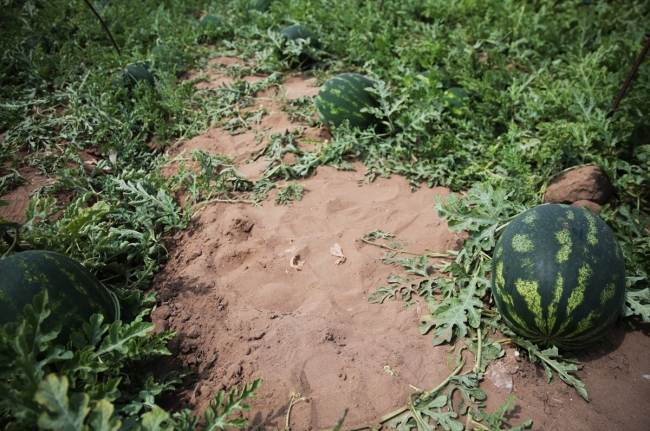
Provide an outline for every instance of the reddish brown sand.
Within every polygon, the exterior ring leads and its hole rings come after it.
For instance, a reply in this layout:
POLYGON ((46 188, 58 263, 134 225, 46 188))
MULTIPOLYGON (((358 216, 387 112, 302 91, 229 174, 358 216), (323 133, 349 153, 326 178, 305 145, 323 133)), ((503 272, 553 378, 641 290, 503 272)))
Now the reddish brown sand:
MULTIPOLYGON (((412 307, 404 309, 399 301, 388 301, 381 305, 369 304, 367 298, 399 269, 381 264, 384 250, 361 241, 365 232, 381 228, 408 242, 405 249, 414 252, 458 250, 464 237, 451 233, 432 208, 435 195, 448 195, 446 188, 421 189, 412 194, 406 180, 398 176, 359 186, 357 182, 364 179, 364 167, 356 163, 356 171, 338 171, 329 167, 319 168, 314 176, 299 182, 306 188, 303 200, 291 206, 274 206, 272 197, 260 209, 246 204, 212 204, 195 215, 191 228, 169 240, 170 259, 152 285, 158 292, 159 305, 152 315, 158 329, 175 329, 179 333, 169 346, 173 356, 157 361, 156 372, 187 369, 194 372, 179 391, 162 402, 169 409, 191 408, 197 413, 203 411, 219 389, 228 389, 262 377, 258 398, 251 400, 251 411, 243 415, 260 430, 284 429, 291 391, 307 398, 292 408, 290 427, 295 431, 331 428, 346 408, 350 408, 343 429, 379 424, 380 417, 404 405, 413 386, 426 390, 434 388, 452 372, 446 363, 451 345, 433 347, 429 336, 421 336, 417 328, 420 316, 428 312, 425 301, 417 298, 412 307), (338 243, 347 260, 339 265, 330 249, 338 243), (294 256, 305 263, 297 270, 290 263, 294 256), (391 376, 386 367, 399 374, 391 376)), ((558 380, 548 384, 543 369, 517 357, 514 350, 506 346, 506 356, 489 367, 481 386, 488 396, 488 411, 492 411, 511 393, 516 396, 515 410, 509 415, 513 426, 533 418, 535 430, 630 430, 647 431, 650 427, 650 361, 646 353, 650 348, 649 326, 634 319, 621 319, 610 334, 595 346, 577 354, 582 363, 577 375, 585 384, 592 402, 586 403, 572 388, 558 380), (512 391, 494 385, 501 380, 512 384, 512 391)), ((245 134, 231 136, 217 128, 175 147, 174 153, 199 149, 241 156, 264 145, 252 138, 262 131, 279 133, 296 128, 277 107, 278 97, 259 99, 270 110, 259 125, 245 134)), ((289 98, 318 92, 296 76, 282 86, 289 98)), ((255 179, 264 162, 240 166, 240 170, 255 179)), ((204 85, 227 81, 218 73, 212 73, 204 85)), ((308 136, 326 138, 326 131, 310 130, 308 136)), ((21 201, 9 196, 14 212, 21 201)))

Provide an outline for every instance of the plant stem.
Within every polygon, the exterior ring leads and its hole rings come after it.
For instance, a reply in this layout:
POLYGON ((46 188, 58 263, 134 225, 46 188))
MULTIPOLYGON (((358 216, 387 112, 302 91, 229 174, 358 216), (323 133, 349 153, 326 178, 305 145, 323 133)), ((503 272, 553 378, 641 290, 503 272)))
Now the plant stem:
MULTIPOLYGON (((419 399, 425 399, 430 397, 434 394, 439 391, 447 385, 451 379, 453 377, 459 374, 465 364, 463 359, 460 364, 454 370, 445 380, 433 389, 418 396, 419 399)), ((380 423, 383 423, 391 419, 412 408, 412 401, 409 404, 384 416, 380 419, 380 423)))
POLYGON ((86 4, 91 10, 99 20, 110 39, 114 47, 118 54, 118 55, 122 56, 120 50, 113 37, 108 27, 105 23, 104 21, 99 14, 90 3, 88 0, 83 0, 86 4))
POLYGON ((478 374, 480 371, 481 366, 482 350, 482 334, 480 326, 477 330, 477 353, 475 363, 473 370, 474 373, 478 374))
POLYGON ((378 244, 368 240, 364 239, 361 240, 365 243, 383 248, 399 253, 407 254, 416 256, 420 256, 422 255, 430 257, 437 257, 441 258, 450 257, 453 255, 434 252, 430 253, 422 254, 410 252, 396 248, 392 247, 387 244, 378 244))
POLYGON ((294 397, 294 396, 292 392, 291 398, 286 417, 286 423, 285 430, 282 431, 291 431, 290 424, 290 416, 293 405, 305 400, 305 398, 300 396, 298 393, 298 397, 294 397))
POLYGON ((6 255, 7 255, 14 250, 17 252, 20 252, 25 251, 18 244, 19 239, 19 235, 17 229, 16 231, 16 237, 14 238, 7 232, 3 232, 3 238, 10 246, 6 253, 6 255))
POLYGON ((617 107, 624 96, 626 91, 644 58, 650 48, 650 39, 648 39, 641 52, 637 58, 630 72, 616 98, 614 102, 610 111, 607 116, 610 116, 617 107))

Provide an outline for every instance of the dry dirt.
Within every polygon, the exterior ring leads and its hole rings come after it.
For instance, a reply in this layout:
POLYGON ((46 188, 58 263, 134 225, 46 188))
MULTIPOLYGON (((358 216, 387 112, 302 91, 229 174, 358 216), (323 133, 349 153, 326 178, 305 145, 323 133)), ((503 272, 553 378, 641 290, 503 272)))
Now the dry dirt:
MULTIPOLYGON (((384 250, 360 241, 365 232, 380 228, 408 241, 406 249, 413 252, 458 250, 464 237, 453 234, 432 208, 435 195, 448 195, 446 188, 421 189, 412 194, 406 181, 398 176, 359 186, 357 182, 364 179, 364 167, 356 164, 357 171, 338 171, 330 167, 320 168, 314 176, 300 181, 305 188, 304 199, 291 206, 273 206, 273 195, 260 209, 247 204, 213 204, 198 213, 189 229, 169 241, 170 259, 153 282, 160 302, 152 317, 158 328, 179 331, 170 346, 172 356, 157 361, 155 372, 188 369, 194 372, 178 392, 162 401, 166 408, 190 408, 199 414, 218 391, 263 378, 258 398, 251 400, 251 411, 243 415, 259 430, 283 429, 292 391, 307 398, 292 408, 290 426, 293 431, 329 429, 348 407, 344 430, 376 424, 380 417, 404 405, 412 388, 432 389, 451 373, 446 361, 451 346, 432 346, 430 337, 420 335, 417 328, 420 316, 428 311, 422 299, 405 309, 398 300, 378 305, 368 303, 367 298, 397 269, 380 263, 384 250), (347 260, 339 264, 330 249, 338 243, 347 260), (289 263, 297 254, 304 263, 298 270, 289 263), (398 373, 391 376, 386 367, 398 373)), ((647 431, 650 427, 650 359, 645 356, 650 348, 649 325, 633 319, 620 319, 610 334, 595 346, 577 353, 581 363, 577 376, 584 382, 592 400, 587 403, 559 379, 549 384, 542 369, 516 357, 514 349, 506 347, 507 356, 491 365, 481 386, 488 396, 488 411, 492 411, 511 393, 516 396, 516 408, 510 415, 512 426, 533 418, 535 430, 560 431, 606 430, 647 431)), ((263 131, 280 133, 296 128, 277 107, 278 98, 260 97, 270 112, 255 129, 235 137, 217 128, 177 146, 175 153, 196 148, 239 156, 264 145, 252 138, 263 131)), ((318 93, 307 78, 294 77, 284 83, 284 98, 318 93)), ((206 75, 206 86, 228 81, 218 72, 206 75)), ((254 177, 264 165, 242 165, 241 170, 254 177)), ((325 130, 310 130, 307 135, 321 139, 328 138, 325 130)), ((22 201, 13 195, 3 197, 11 202, 14 213, 22 201)))

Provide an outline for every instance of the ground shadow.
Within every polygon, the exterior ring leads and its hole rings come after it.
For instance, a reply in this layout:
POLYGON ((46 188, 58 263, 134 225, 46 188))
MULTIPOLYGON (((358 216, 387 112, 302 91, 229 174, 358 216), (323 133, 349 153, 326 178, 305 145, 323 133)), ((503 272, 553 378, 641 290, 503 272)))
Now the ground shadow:
POLYGON ((593 345, 573 352, 580 362, 587 363, 603 357, 617 350, 622 344, 627 334, 641 330, 646 336, 650 334, 650 324, 642 322, 642 319, 638 316, 629 316, 631 317, 619 318, 610 331, 600 340, 593 345))

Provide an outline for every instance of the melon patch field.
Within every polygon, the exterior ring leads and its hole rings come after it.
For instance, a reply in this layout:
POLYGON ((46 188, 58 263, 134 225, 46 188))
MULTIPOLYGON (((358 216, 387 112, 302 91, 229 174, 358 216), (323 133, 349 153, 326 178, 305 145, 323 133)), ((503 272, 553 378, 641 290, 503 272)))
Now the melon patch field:
POLYGON ((648 5, 643 2, 601 1, 302 1, 284 0, 164 1, 154 4, 120 1, 29 2, 6 0, 0 18, 0 427, 4 429, 87 430, 418 430, 647 430, 650 395, 650 295, 649 114, 648 5))

